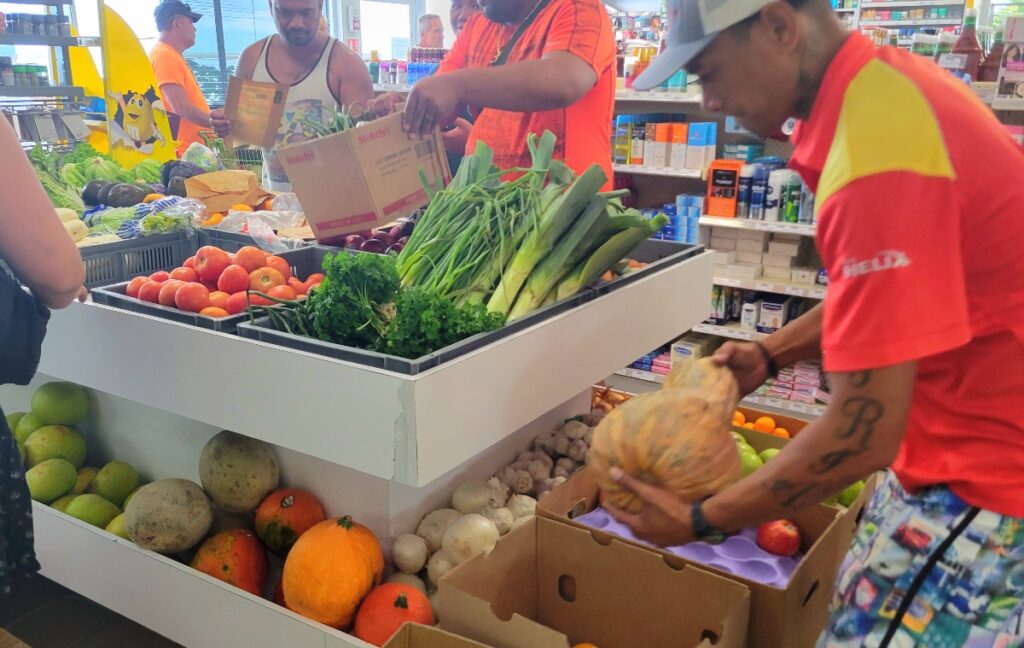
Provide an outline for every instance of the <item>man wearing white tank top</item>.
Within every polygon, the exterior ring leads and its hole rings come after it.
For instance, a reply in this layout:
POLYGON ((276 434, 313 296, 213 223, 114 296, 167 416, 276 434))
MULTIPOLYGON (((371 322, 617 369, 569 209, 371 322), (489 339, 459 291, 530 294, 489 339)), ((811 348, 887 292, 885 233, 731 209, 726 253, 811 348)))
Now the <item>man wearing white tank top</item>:
MULTIPOLYGON (((289 87, 287 102, 274 149, 263 149, 264 171, 263 186, 268 190, 282 192, 291 191, 291 186, 286 174, 275 153, 276 148, 309 140, 313 135, 306 122, 323 123, 329 114, 340 106, 363 105, 373 98, 373 87, 366 64, 349 48, 318 28, 323 14, 323 0, 270 0, 270 9, 279 32, 247 47, 240 56, 235 74, 244 79, 262 82, 272 82, 289 87)), ((230 123, 221 109, 211 112, 211 121, 218 134, 223 137, 230 132, 230 123)))

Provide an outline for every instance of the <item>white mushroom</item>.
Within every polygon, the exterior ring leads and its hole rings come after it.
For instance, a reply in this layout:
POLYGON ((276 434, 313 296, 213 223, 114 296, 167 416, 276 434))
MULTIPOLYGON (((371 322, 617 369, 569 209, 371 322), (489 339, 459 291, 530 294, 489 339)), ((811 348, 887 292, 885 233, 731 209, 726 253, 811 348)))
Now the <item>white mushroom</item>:
POLYGON ((551 466, 540 461, 534 460, 528 466, 527 470, 534 482, 538 482, 547 479, 551 477, 551 466))
POLYGON ((567 422, 566 423, 563 429, 567 436, 572 440, 582 439, 589 428, 585 423, 574 419, 567 422))
POLYGON ((577 439, 571 443, 567 453, 567 456, 580 463, 585 462, 589 446, 581 439, 577 439))

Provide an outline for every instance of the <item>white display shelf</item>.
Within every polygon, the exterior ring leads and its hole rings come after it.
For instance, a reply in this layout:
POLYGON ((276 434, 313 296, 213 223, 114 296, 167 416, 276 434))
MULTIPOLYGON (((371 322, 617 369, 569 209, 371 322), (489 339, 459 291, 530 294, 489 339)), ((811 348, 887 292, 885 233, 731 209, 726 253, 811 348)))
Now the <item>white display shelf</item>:
POLYGON ((821 416, 827 408, 823 405, 814 405, 795 402, 751 394, 740 402, 754 406, 759 406, 770 407, 784 412, 800 414, 816 417, 821 416))
POLYGON ((768 335, 757 331, 743 328, 736 322, 725 325, 716 325, 704 323, 694 326, 692 331, 696 332, 745 341, 760 340, 768 335))
POLYGON ((354 637, 297 615, 281 607, 198 572, 167 557, 142 549, 127 541, 38 503, 33 503, 36 550, 44 576, 184 646, 287 646, 291 648, 370 648, 368 644, 354 637))
POLYGON ((406 93, 410 92, 413 86, 408 84, 378 84, 374 83, 374 91, 380 93, 389 92, 406 93))
POLYGON ((664 177, 701 179, 703 176, 703 170, 687 169, 678 169, 663 167, 654 167, 641 165, 623 164, 613 164, 613 172, 638 175, 646 175, 664 177))
POLYGON ((921 19, 917 20, 860 20, 859 27, 907 27, 930 26, 957 26, 961 24, 961 19, 921 19))
POLYGON ((664 103, 692 104, 699 105, 702 103, 702 93, 696 92, 669 92, 625 90, 618 90, 615 95, 616 101, 623 102, 664 103))
POLYGON ((825 287, 762 278, 750 280, 720 276, 716 276, 713 281, 715 285, 780 294, 818 299, 824 299, 827 291, 825 287))
POLYGON ((773 221, 764 221, 741 218, 733 218, 706 216, 700 216, 699 225, 737 229, 741 229, 779 233, 797 234, 804 236, 813 237, 816 233, 816 225, 773 221))
POLYGON ((618 370, 613 374, 642 381, 653 384, 660 385, 664 383, 666 377, 665 375, 630 367, 618 370))
POLYGON ((615 291, 416 376, 403 375, 89 303, 54 312, 43 348, 40 372, 217 427, 228 429, 380 478, 420 487, 446 474, 582 392, 606 376, 703 320, 712 272, 712 254, 706 253, 653 273, 615 291), (635 317, 655 306, 658 317, 635 317), (271 402, 286 393, 291 404, 271 402))
POLYGON ((961 6, 964 4, 963 0, 897 0, 890 2, 885 1, 875 2, 861 2, 861 9, 874 9, 905 8, 939 7, 948 6, 961 6))
POLYGON ((837 13, 843 14, 854 13, 857 11, 857 7, 845 7, 841 8, 834 8, 833 11, 837 13))

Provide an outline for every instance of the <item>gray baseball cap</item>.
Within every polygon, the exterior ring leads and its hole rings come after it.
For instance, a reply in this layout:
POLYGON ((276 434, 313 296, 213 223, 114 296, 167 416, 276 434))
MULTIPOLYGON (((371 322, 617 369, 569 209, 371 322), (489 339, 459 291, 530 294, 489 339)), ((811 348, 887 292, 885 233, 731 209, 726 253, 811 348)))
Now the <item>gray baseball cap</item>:
POLYGON ((722 31, 752 16, 774 0, 667 0, 667 20, 668 30, 667 48, 634 80, 633 87, 639 90, 647 90, 660 85, 704 50, 722 31))

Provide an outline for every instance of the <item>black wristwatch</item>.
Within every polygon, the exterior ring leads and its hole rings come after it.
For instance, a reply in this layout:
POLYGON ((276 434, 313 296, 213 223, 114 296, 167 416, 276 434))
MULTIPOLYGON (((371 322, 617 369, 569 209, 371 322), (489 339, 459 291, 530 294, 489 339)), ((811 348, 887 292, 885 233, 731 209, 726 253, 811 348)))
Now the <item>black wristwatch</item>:
POLYGON ((711 544, 719 544, 728 538, 728 533, 709 524, 702 511, 702 507, 705 500, 701 500, 694 503, 691 510, 692 526, 697 539, 703 542, 711 544))

